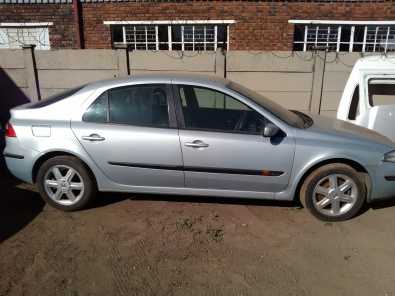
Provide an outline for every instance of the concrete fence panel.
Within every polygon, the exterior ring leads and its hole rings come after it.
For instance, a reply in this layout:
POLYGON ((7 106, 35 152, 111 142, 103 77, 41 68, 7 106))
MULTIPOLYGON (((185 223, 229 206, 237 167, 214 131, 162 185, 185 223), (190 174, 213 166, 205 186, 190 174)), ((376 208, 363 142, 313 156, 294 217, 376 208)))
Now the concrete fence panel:
POLYGON ((226 60, 227 78, 228 78, 255 90, 289 109, 295 109, 303 111, 310 111, 310 105, 313 74, 313 61, 311 53, 302 53, 297 55, 290 52, 252 52, 239 51, 235 52, 228 52, 226 60))
POLYGON ((115 50, 68 50, 40 51, 35 51, 36 63, 38 75, 41 97, 45 98, 57 92, 83 84, 90 82, 99 80, 115 78, 119 76, 119 70, 118 55, 115 50))
POLYGON ((214 52, 204 52, 198 53, 171 51, 173 52, 165 51, 158 51, 154 52, 146 51, 131 51, 129 54, 130 69, 131 74, 139 73, 143 73, 155 71, 171 71, 188 72, 210 74, 216 74, 216 62, 217 54, 214 52))
POLYGON ((266 52, 240 51, 231 51, 227 53, 227 71, 232 72, 304 72, 311 73, 313 69, 313 55, 311 52, 293 53, 288 51, 266 52))
MULTIPOLYGON (((27 94, 27 77, 25 69, 24 56, 23 50, 16 50, 0 49, 0 67, 4 75, 8 76, 8 80, 9 79, 21 90, 27 94)), ((1 93, 7 93, 7 89, 2 87, 1 93)), ((2 84, 3 80, 0 80, 0 84, 2 84)))

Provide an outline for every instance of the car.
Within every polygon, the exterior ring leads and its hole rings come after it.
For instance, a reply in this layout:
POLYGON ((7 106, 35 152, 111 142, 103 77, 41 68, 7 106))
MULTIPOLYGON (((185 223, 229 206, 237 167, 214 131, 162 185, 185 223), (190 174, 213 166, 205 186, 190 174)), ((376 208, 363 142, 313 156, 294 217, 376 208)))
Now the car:
POLYGON ((338 221, 348 219, 356 215, 365 203, 394 196, 395 185, 395 147, 392 141, 370 130, 342 121, 288 110, 258 93, 232 81, 215 77, 187 74, 146 74, 115 80, 96 82, 72 89, 48 99, 16 107, 10 111, 11 116, 6 128, 6 145, 4 152, 7 166, 11 173, 23 181, 36 184, 42 197, 48 204, 65 211, 81 210, 93 199, 97 191, 123 192, 280 200, 300 200, 317 218, 328 221, 338 221))
POLYGON ((374 130, 394 141, 395 141, 395 130, 393 127, 395 124, 395 118, 393 115, 395 112, 395 56, 372 56, 359 59, 355 64, 346 84, 338 107, 337 118, 361 126, 374 130))

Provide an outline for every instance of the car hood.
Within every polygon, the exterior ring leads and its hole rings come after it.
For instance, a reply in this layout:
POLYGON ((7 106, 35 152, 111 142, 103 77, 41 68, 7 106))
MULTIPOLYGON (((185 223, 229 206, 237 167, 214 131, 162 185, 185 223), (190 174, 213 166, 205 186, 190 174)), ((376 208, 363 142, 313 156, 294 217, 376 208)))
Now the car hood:
POLYGON ((310 115, 314 122, 309 129, 310 131, 314 131, 320 134, 326 134, 331 136, 335 136, 344 137, 350 140, 355 139, 353 140, 367 141, 380 144, 386 145, 391 147, 395 147, 395 143, 388 138, 372 130, 352 124, 348 122, 324 116, 314 115, 310 115))

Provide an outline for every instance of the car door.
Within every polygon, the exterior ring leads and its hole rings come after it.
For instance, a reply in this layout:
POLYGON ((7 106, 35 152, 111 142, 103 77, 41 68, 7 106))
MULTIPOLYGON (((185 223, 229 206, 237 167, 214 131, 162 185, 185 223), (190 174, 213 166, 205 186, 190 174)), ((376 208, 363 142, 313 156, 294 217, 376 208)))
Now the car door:
POLYGON ((288 184, 294 153, 294 140, 281 131, 275 138, 266 138, 262 136, 263 127, 271 122, 259 113, 238 100, 217 90, 193 85, 175 85, 174 88, 177 110, 180 120, 180 140, 183 156, 185 176, 185 187, 192 188, 234 190, 268 192, 278 192, 285 189, 288 184))
POLYGON ((108 178, 117 183, 126 185, 143 186, 184 187, 184 175, 182 171, 182 158, 177 127, 175 120, 174 106, 169 95, 169 86, 165 84, 141 84, 139 85, 131 85, 109 89, 102 93, 90 106, 80 120, 73 120, 72 128, 78 139, 91 157, 108 178))

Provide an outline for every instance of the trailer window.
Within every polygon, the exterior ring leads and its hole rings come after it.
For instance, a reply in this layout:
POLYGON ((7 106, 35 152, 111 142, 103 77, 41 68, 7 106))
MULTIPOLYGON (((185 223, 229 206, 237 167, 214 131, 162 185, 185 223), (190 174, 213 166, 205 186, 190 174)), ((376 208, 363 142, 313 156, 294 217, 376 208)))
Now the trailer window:
POLYGON ((395 104, 395 79, 370 79, 368 83, 368 92, 369 102, 371 106, 390 105, 395 104))
POLYGON ((357 85, 354 91, 351 102, 349 112, 348 119, 353 120, 357 119, 356 118, 359 114, 359 85, 357 85))

